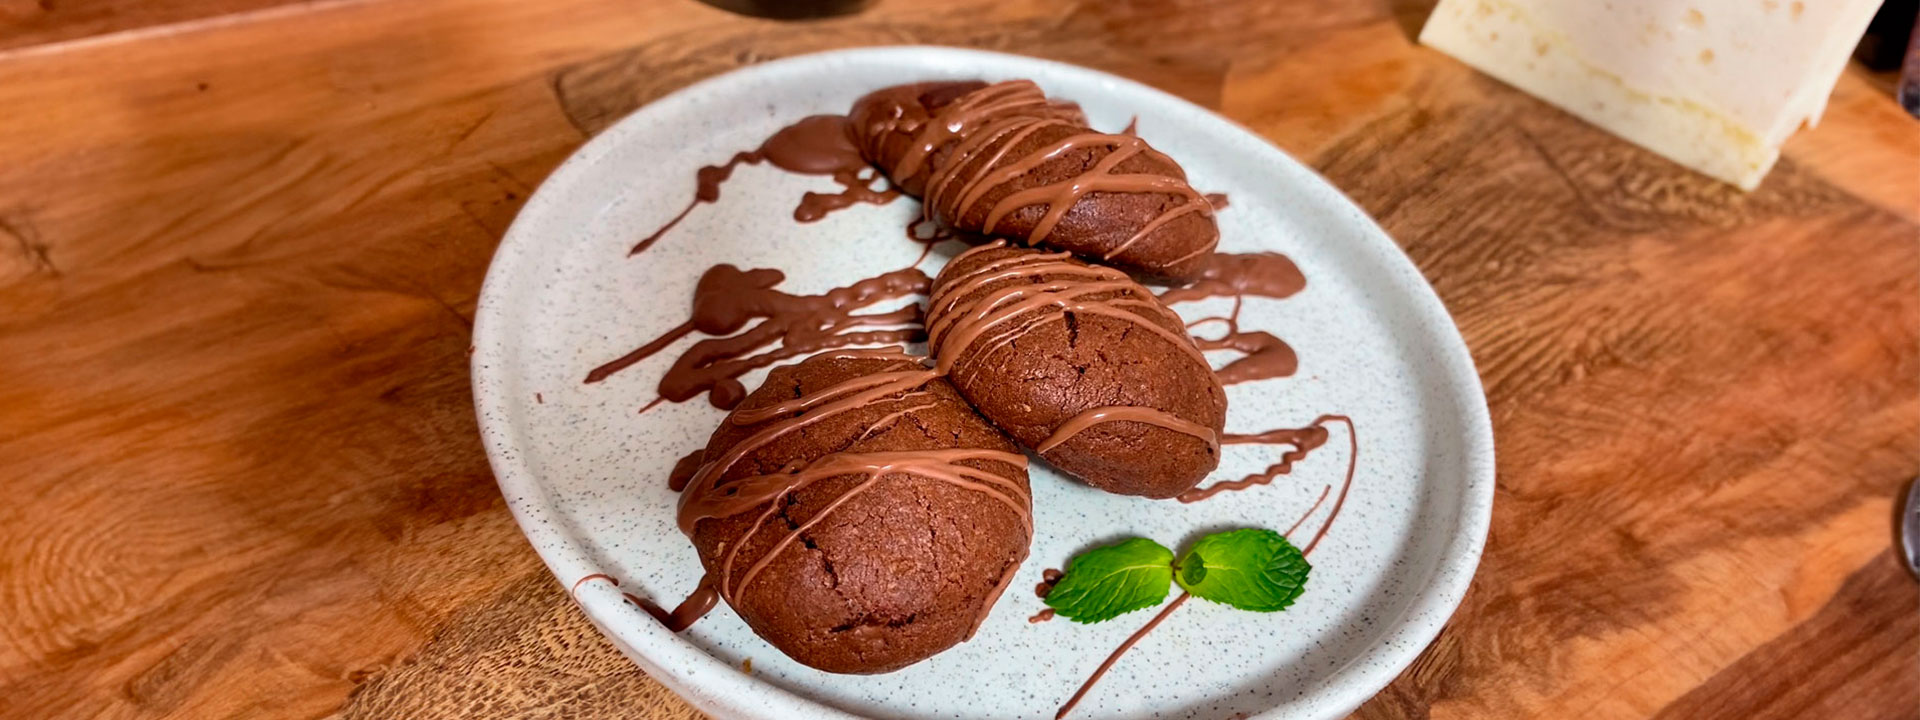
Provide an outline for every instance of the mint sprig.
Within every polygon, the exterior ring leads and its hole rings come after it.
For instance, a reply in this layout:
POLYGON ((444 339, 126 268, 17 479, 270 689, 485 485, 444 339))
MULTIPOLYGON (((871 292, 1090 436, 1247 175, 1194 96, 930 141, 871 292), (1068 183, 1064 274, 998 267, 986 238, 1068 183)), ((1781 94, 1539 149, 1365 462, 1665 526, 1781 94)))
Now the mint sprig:
POLYGON ((1046 596, 1045 603, 1059 615, 1079 623, 1097 623, 1130 612, 1159 604, 1166 598, 1173 575, 1173 551, 1149 539, 1132 538, 1120 543, 1084 552, 1071 560, 1063 576, 1046 596))
POLYGON ((1194 596, 1249 611, 1272 612, 1287 609, 1303 592, 1311 567, 1300 550, 1279 533, 1267 529, 1247 528, 1209 535, 1194 543, 1180 559, 1175 582, 1194 596))
POLYGON ((1311 568, 1303 553, 1278 532, 1256 528, 1245 528, 1208 535, 1195 542, 1175 563, 1173 551, 1149 539, 1137 537, 1075 555, 1044 601, 1060 616, 1078 623, 1096 623, 1162 603, 1170 592, 1169 585, 1175 583, 1194 596, 1249 611, 1274 612, 1286 609, 1303 593, 1311 568))

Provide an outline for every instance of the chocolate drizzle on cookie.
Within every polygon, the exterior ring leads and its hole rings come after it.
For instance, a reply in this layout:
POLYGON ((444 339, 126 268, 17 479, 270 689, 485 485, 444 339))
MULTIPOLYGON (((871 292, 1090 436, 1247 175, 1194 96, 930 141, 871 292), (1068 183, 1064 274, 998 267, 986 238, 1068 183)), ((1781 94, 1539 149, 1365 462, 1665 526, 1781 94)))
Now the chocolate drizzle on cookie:
MULTIPOLYGON (((930 352, 939 360, 942 371, 949 370, 961 353, 970 352, 974 343, 986 338, 985 355, 1042 325, 1065 321, 1067 312, 1106 316, 1137 324, 1139 328, 1164 337, 1172 349, 1205 361, 1191 340, 1147 319, 1147 314, 1158 314, 1179 324, 1179 317, 1155 300, 1122 294, 1140 287, 1125 274, 1115 269, 1075 262, 1065 253, 1026 253, 997 260, 973 270, 967 278, 944 284, 929 300, 927 338, 930 352), (1040 282, 1014 283, 974 297, 968 296, 994 282, 1017 278, 1032 279, 1040 282), (1051 307, 1062 312, 1035 313, 1031 311, 1051 307)), ((957 263, 973 255, 1008 246, 1004 241, 995 241, 967 250, 951 262, 957 263)))
POLYGON ((1220 441, 1217 433, 1210 427, 1186 420, 1156 408, 1136 406, 1101 406, 1081 412, 1059 425, 1049 438, 1035 446, 1035 451, 1042 454, 1062 444, 1084 430, 1103 423, 1119 421, 1140 422, 1196 437, 1208 442, 1213 451, 1217 452, 1220 441))
MULTIPOLYGON (((928 217, 941 216, 953 222, 985 210, 979 231, 992 235, 1013 211, 1032 205, 1044 205, 1045 211, 1023 239, 1031 244, 1044 244, 1061 218, 1090 193, 1154 193, 1175 196, 1179 201, 1159 213, 1122 242, 1106 250, 1100 258, 1110 261, 1168 222, 1188 213, 1212 214, 1212 205, 1181 177, 1159 173, 1116 173, 1121 164, 1140 154, 1168 164, 1173 162, 1131 134, 1104 134, 1055 118, 1014 114, 1000 118, 971 133, 957 145, 946 162, 931 172, 922 207, 928 217), (983 204, 990 192, 1038 170, 1042 164, 1077 150, 1103 151, 1098 160, 1077 175, 1008 193, 991 204, 983 204), (1050 128, 1073 130, 1065 137, 1016 154, 1026 140, 1050 128)), ((1218 238, 1216 231, 1212 240, 1168 262, 1172 265, 1213 250, 1218 238)))

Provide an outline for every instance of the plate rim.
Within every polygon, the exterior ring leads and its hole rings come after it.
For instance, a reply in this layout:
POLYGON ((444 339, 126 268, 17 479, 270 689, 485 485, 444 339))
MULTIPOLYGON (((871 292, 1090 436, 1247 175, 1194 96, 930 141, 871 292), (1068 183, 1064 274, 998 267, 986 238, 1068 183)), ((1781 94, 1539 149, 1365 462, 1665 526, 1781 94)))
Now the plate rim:
MULTIPOLYGON (((862 717, 756 678, 699 651, 712 673, 662 666, 627 640, 631 636, 650 642, 687 642, 653 623, 642 623, 616 592, 575 592, 566 581, 596 571, 578 539, 546 544, 535 541, 536 526, 554 526, 561 515, 550 502, 512 502, 514 496, 545 498, 547 493, 515 443, 505 364, 492 362, 512 349, 496 323, 505 324, 502 294, 525 264, 524 256, 540 241, 529 220, 550 212, 590 168, 643 129, 649 108, 692 102, 705 93, 746 76, 834 60, 884 62, 905 57, 924 63, 931 56, 1042 66, 1054 74, 1077 75, 1107 87, 1123 87, 1202 114, 1250 137, 1328 191, 1329 201, 1356 216, 1367 247, 1383 262, 1422 280, 1407 298, 1416 324, 1432 331, 1443 350, 1434 367, 1442 380, 1460 389, 1464 480, 1458 519, 1448 531, 1431 579, 1416 587, 1401 620, 1329 678, 1316 718, 1340 718, 1384 689, 1434 641, 1457 609, 1478 569, 1490 526, 1495 487, 1494 439, 1485 391, 1467 343, 1431 283, 1383 227, 1334 184, 1260 134, 1219 113, 1149 85, 1092 68, 1018 54, 931 45, 885 45, 806 53, 742 67, 700 80, 641 105, 581 145, 539 183, 494 250, 477 300, 469 365, 477 424, 493 475, 520 530, 556 580, 600 632, 651 677, 710 715, 773 720, 800 712, 810 717, 856 720, 862 717)), ((1270 717, 1277 708, 1267 708, 1252 717, 1270 717)))

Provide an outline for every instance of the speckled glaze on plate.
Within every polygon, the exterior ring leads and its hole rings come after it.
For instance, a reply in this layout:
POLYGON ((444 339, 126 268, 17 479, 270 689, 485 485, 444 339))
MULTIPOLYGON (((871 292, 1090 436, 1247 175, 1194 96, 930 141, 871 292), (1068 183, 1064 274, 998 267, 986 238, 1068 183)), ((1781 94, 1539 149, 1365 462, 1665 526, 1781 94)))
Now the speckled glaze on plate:
MULTIPOLYGON (((1229 432, 1304 425, 1322 412, 1351 415, 1359 431, 1358 471, 1344 511, 1313 557, 1313 578, 1299 602, 1286 613, 1260 614, 1189 601, 1127 655, 1077 709, 1073 718, 1339 718, 1384 686, 1436 635, 1464 593, 1481 553, 1493 496, 1493 445, 1483 394, 1467 350, 1440 302, 1412 264, 1367 216, 1321 178, 1250 132, 1208 111, 1146 86, 1084 68, 1008 55, 940 48, 878 48, 811 55, 755 66, 696 84, 642 108, 580 149, 544 183, 516 220, 494 258, 479 305, 472 369, 481 432, 502 491, 531 543, 596 624, 637 664, 708 713, 725 718, 1048 718, 1112 649, 1153 615, 1142 611, 1099 625, 1026 621, 1043 606, 1031 591, 1043 572, 1090 546, 1137 534, 1177 547, 1207 531, 1236 526, 1287 527, 1343 476, 1349 455, 1343 433, 1274 484, 1192 505, 1102 494, 1035 464, 1033 478, 1036 537, 1030 558, 975 639, 903 671, 875 676, 828 675, 794 663, 756 637, 724 604, 683 635, 672 635, 621 597, 623 590, 669 606, 694 589, 701 572, 696 553, 675 527, 667 474, 676 457, 701 446, 723 415, 700 398, 639 413, 668 364, 692 339, 599 384, 582 384, 586 372, 683 322, 697 275, 714 263, 782 269, 787 291, 815 292, 909 264, 922 249, 901 234, 917 202, 857 206, 810 225, 790 219, 800 192, 836 188, 827 178, 794 176, 763 166, 742 166, 715 205, 703 205, 648 252, 629 259, 627 248, 673 216, 692 195, 694 170, 755 146, 774 130, 805 115, 843 112, 857 96, 883 85, 939 78, 1034 79, 1050 94, 1079 102, 1096 128, 1118 129, 1137 113, 1139 134, 1181 161, 1196 189, 1229 193, 1232 205, 1220 215, 1223 251, 1275 250, 1293 257, 1308 278, 1307 290, 1287 300, 1247 299, 1241 326, 1274 332, 1300 352, 1296 376, 1231 387, 1229 432)), ((1230 445, 1216 479, 1265 468, 1277 448, 1230 445)), ((1190 319, 1220 312, 1226 299, 1179 306, 1190 319)), ((937 251, 922 267, 933 274, 949 255, 937 251)), ((1295 537, 1312 532, 1328 513, 1323 507, 1295 537)))

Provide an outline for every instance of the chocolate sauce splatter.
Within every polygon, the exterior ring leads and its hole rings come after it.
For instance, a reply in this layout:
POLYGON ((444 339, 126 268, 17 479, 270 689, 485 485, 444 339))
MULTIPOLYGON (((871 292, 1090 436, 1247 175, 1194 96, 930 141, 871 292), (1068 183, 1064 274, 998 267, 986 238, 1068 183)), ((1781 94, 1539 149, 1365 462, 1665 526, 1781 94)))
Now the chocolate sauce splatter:
POLYGON ((697 449, 677 460, 671 471, 669 479, 669 489, 675 492, 682 492, 705 460, 705 449, 697 449))
POLYGON ((619 581, 612 576, 604 573, 594 573, 583 577, 577 580, 569 589, 569 595, 577 595, 578 588, 590 581, 595 580, 606 580, 616 587, 620 585, 619 581))
POLYGON ((1043 581, 1036 585, 1035 592, 1038 597, 1043 599, 1047 597, 1058 581, 1064 577, 1064 573, 1057 569, 1050 568, 1043 571, 1043 581))
POLYGON ((629 257, 644 252, 684 219, 700 204, 717 202, 722 187, 738 165, 767 162, 778 168, 798 174, 830 176, 845 189, 840 193, 828 194, 808 192, 803 195, 792 216, 800 222, 816 221, 834 211, 859 203, 886 204, 901 195, 896 189, 875 190, 871 187, 881 179, 879 173, 865 162, 849 136, 847 118, 840 115, 818 115, 805 118, 778 131, 755 150, 740 152, 723 164, 703 167, 696 172, 696 191, 692 200, 669 221, 630 249, 629 257))
POLYGON ((709 612, 717 603, 719 596, 714 587, 712 576, 708 575, 703 577, 697 589, 671 611, 666 610, 660 606, 648 600, 629 593, 622 593, 625 599, 647 612, 663 625, 669 632, 678 633, 684 630, 709 612))
POLYGON ((737 378, 754 369, 828 348, 919 341, 923 334, 919 305, 910 305, 895 310, 861 314, 853 312, 878 303, 925 293, 931 279, 913 267, 895 271, 815 295, 793 295, 775 289, 785 275, 774 269, 743 270, 724 264, 711 267, 697 283, 691 319, 656 339, 591 371, 584 382, 594 383, 647 358, 695 330, 714 337, 697 342, 678 358, 659 383, 660 398, 681 403, 705 391, 714 407, 732 409, 747 393, 737 378), (748 329, 749 321, 762 320, 748 329))
POLYGON ((1293 296, 1305 287, 1305 278, 1294 263, 1286 256, 1275 253, 1215 254, 1205 266, 1200 278, 1187 286, 1169 289, 1160 294, 1161 301, 1168 305, 1217 297, 1234 297, 1234 305, 1229 315, 1202 319, 1188 324, 1189 329, 1205 324, 1218 322, 1226 325, 1226 332, 1219 338, 1197 340, 1199 347, 1205 351, 1231 350, 1242 355, 1215 372, 1223 386, 1293 375, 1298 370, 1298 358, 1293 349, 1278 337, 1263 331, 1241 331, 1238 320, 1244 299, 1248 295, 1278 299, 1293 296))
MULTIPOLYGON (((671 611, 664 610, 656 604, 632 593, 622 592, 622 596, 626 601, 647 612, 666 627, 670 632, 679 633, 711 610, 717 598, 711 585, 711 576, 704 576, 696 590, 685 600, 671 611)), ((579 587, 592 580, 605 580, 617 588, 621 586, 618 579, 603 573, 595 573, 580 578, 569 589, 569 595, 576 595, 579 587)))
POLYGON ((1283 533, 1283 535, 1290 536, 1308 519, 1321 507, 1331 490, 1331 485, 1323 487, 1322 491, 1315 501, 1303 515, 1283 533))
POLYGON ((916 216, 910 219, 905 228, 906 238, 922 246, 920 254, 908 267, 917 267, 929 256, 934 246, 946 241, 961 239, 960 233, 940 222, 916 216))
POLYGON ((1208 340, 1197 340, 1197 344, 1203 351, 1232 350, 1241 353, 1241 357, 1216 370, 1215 374, 1224 387, 1252 381, 1292 376, 1298 369, 1298 358, 1292 348, 1274 335, 1261 331, 1239 331, 1236 322, 1229 325, 1229 332, 1221 338, 1208 340))
MULTIPOLYGON (((1046 598, 1055 586, 1065 575, 1059 570, 1050 568, 1043 571, 1042 581, 1035 586, 1035 595, 1042 599, 1046 598)), ((1035 624, 1048 621, 1055 617, 1056 611, 1052 608, 1045 608, 1028 619, 1029 624, 1035 624)))
POLYGON ((1277 253, 1264 252, 1260 253, 1216 253, 1206 263, 1199 278, 1187 286, 1168 289, 1159 296, 1168 305, 1213 297, 1255 296, 1279 299, 1290 297, 1305 288, 1306 280, 1298 267, 1287 256, 1277 253))
POLYGON ((1229 208, 1229 196, 1225 193, 1208 193, 1204 196, 1216 212, 1229 208))
POLYGON ((1347 426, 1349 439, 1349 464, 1339 494, 1327 519, 1321 526, 1312 539, 1302 549, 1303 554, 1310 554, 1324 538, 1341 512, 1352 485, 1357 466, 1358 448, 1357 431, 1352 420, 1344 416, 1327 416, 1328 418, 1342 422, 1347 426))

